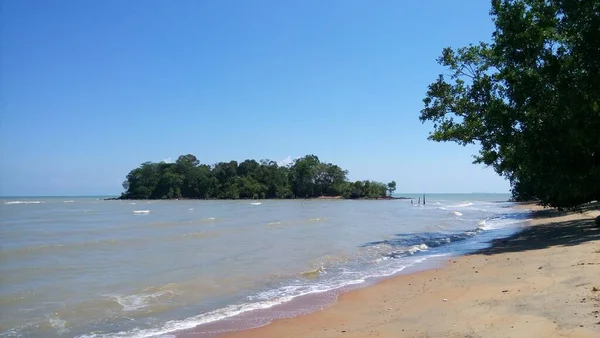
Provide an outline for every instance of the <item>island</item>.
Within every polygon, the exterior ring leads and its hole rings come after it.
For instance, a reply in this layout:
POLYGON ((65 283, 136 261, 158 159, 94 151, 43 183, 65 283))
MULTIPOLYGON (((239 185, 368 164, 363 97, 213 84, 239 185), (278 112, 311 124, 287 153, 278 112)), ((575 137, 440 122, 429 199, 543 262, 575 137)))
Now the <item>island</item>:
POLYGON ((396 187, 396 182, 383 183, 369 180, 350 182, 347 177, 348 172, 337 165, 320 161, 316 155, 308 155, 296 159, 285 166, 271 160, 246 160, 240 163, 236 161, 220 162, 213 165, 202 164, 193 154, 180 155, 174 163, 160 162, 146 162, 129 172, 123 184, 125 190, 118 199, 292 199, 296 198, 347 199, 403 199, 403 197, 392 197, 396 187))

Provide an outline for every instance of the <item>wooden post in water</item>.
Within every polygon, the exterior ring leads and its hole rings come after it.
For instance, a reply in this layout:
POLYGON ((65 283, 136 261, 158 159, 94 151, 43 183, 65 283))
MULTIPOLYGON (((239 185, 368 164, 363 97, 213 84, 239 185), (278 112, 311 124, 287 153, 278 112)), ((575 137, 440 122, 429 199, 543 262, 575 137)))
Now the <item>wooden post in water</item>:
POLYGON ((425 194, 423 194, 423 205, 425 205, 425 194))
POLYGON ((418 204, 421 204, 421 199, 419 196, 418 200, 418 204))

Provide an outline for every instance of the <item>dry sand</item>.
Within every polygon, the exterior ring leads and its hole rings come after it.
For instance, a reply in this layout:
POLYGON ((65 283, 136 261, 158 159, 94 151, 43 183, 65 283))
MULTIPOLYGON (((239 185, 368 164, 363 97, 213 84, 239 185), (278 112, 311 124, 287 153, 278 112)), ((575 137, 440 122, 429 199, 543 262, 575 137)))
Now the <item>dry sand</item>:
POLYGON ((563 213, 530 205, 519 206, 537 211, 530 225, 525 231, 506 239, 496 241, 491 249, 475 254, 450 260, 444 268, 391 278, 375 285, 343 294, 337 303, 321 311, 295 318, 278 320, 265 327, 222 335, 229 338, 310 337, 584 337, 600 337, 600 231, 592 218, 600 215, 597 204, 587 208, 584 213, 563 213))

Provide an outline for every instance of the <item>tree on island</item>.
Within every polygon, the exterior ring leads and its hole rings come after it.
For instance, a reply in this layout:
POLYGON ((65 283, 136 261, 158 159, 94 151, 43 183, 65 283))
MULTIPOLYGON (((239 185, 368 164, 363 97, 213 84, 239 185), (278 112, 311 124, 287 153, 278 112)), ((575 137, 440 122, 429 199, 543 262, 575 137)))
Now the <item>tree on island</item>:
POLYGON ((384 183, 369 181, 350 182, 347 178, 347 171, 334 164, 322 162, 314 155, 308 155, 298 159, 286 166, 279 166, 276 161, 266 160, 257 161, 253 160, 222 162, 211 165, 202 164, 194 155, 189 154, 180 156, 175 163, 161 163, 145 162, 139 167, 131 170, 123 184, 125 191, 122 195, 121 199, 173 199, 180 198, 203 199, 250 199, 289 198, 312 198, 326 196, 342 196, 346 198, 382 198, 386 196, 387 187, 384 183))
POLYGON ((390 198, 391 197, 393 193, 396 189, 396 182, 394 181, 392 181, 388 183, 387 186, 389 194, 390 198))
POLYGON ((490 43, 482 42, 457 49, 445 48, 438 62, 447 69, 448 75, 441 75, 429 86, 420 117, 421 122, 432 121, 434 130, 428 138, 435 141, 453 141, 463 145, 478 144, 481 148, 474 162, 491 166, 510 181, 513 197, 517 200, 538 199, 544 205, 562 208, 574 208, 583 203, 600 199, 600 2, 596 0, 493 0, 490 14, 496 27, 490 43))

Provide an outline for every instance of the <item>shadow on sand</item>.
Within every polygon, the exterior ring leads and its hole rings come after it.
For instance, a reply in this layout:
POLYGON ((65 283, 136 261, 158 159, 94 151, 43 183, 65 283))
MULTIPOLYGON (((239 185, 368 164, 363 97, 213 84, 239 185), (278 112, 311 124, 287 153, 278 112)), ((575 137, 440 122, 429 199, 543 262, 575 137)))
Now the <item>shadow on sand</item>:
MULTIPOLYGON (((582 220, 575 220, 559 221, 528 227, 522 231, 507 238, 498 239, 491 241, 492 247, 473 253, 489 255, 512 252, 517 252, 542 249, 557 246, 572 246, 591 241, 600 240, 600 227, 596 224, 594 219, 584 219, 582 220)), ((560 211, 553 209, 546 209, 533 212, 533 218, 549 218, 549 220, 570 214, 570 212, 560 211)), ((581 212, 596 210, 600 209, 600 203, 592 203, 582 207, 581 212)))

